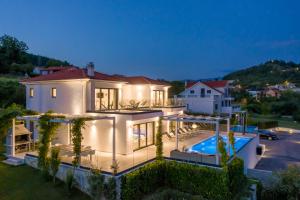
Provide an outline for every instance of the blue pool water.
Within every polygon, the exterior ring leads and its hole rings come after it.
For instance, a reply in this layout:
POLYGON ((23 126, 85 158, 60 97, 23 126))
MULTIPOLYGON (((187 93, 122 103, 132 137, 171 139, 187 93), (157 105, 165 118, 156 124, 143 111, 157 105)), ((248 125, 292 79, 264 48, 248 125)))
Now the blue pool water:
MULTIPOLYGON (((216 152, 216 136, 213 136, 199 143, 192 146, 188 151, 191 152, 195 152, 207 154, 215 154, 216 152)), ((245 137, 239 137, 235 136, 235 142, 234 146, 236 150, 237 151, 241 149, 251 138, 245 137)), ((228 137, 222 135, 223 140, 226 144, 226 151, 228 148, 228 137)), ((230 155, 234 154, 233 153, 233 151, 231 147, 230 149, 230 155)))
MULTIPOLYGON (((257 129, 258 130, 257 126, 246 126, 246 132, 249 133, 257 133, 257 129)), ((232 126, 231 129, 232 131, 237 132, 243 132, 243 127, 240 125, 234 125, 236 126, 232 126)))

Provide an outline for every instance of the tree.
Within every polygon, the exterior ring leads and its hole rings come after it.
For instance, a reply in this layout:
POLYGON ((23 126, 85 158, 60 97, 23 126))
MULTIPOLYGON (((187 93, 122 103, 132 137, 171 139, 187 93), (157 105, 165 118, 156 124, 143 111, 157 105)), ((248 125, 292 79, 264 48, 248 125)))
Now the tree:
POLYGON ((26 63, 26 58, 25 54, 28 49, 28 46, 22 41, 21 41, 11 36, 5 35, 1 37, 0 38, 0 73, 8 73, 10 65, 14 63, 26 63))
POLYGON ((229 140, 229 142, 233 151, 233 155, 235 156, 236 152, 235 145, 234 147, 235 142, 234 133, 233 131, 229 131, 229 136, 228 134, 229 140))
POLYGON ((218 148, 219 152, 221 155, 221 165, 223 168, 227 168, 227 163, 229 156, 227 155, 226 146, 225 148, 226 144, 221 136, 219 136, 218 141, 218 148))

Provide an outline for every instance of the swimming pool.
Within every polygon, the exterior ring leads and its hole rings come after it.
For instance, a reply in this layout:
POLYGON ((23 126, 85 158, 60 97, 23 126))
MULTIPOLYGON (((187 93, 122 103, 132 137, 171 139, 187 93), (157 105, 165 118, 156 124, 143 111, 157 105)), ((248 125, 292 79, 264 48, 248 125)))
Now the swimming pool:
MULTIPOLYGON (((257 126, 246 126, 246 132, 249 133, 257 133, 258 129, 257 126)), ((239 125, 234 125, 236 126, 232 126, 231 129, 232 131, 237 132, 243 132, 243 126, 239 125)))
MULTIPOLYGON (((194 152, 208 154, 215 154, 216 152, 216 136, 213 136, 199 143, 194 145, 188 149, 188 152, 194 152)), ((251 138, 247 137, 239 137, 235 136, 235 144, 234 144, 236 151, 239 151, 242 147, 246 145, 251 138)), ((228 137, 223 135, 221 136, 226 144, 226 151, 228 148, 228 137)), ((231 147, 230 149, 230 155, 234 154, 233 153, 233 151, 231 147)))

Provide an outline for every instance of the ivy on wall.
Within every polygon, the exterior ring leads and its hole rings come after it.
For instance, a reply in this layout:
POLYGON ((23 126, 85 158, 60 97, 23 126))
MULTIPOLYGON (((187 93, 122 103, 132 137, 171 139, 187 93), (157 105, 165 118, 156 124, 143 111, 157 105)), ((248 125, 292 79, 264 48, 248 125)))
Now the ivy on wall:
POLYGON ((86 128, 85 127, 85 121, 88 119, 86 118, 78 118, 71 120, 72 127, 71 128, 72 135, 73 151, 75 155, 73 160, 72 162, 74 166, 78 166, 80 164, 81 152, 81 145, 83 138, 82 133, 82 129, 86 128))
POLYGON ((48 172, 50 161, 48 156, 49 152, 50 146, 51 141, 55 135, 60 123, 50 121, 56 118, 64 118, 64 116, 60 115, 53 115, 53 111, 49 111, 42 115, 39 119, 39 138, 38 157, 38 165, 41 169, 43 173, 44 172, 48 173, 48 172))

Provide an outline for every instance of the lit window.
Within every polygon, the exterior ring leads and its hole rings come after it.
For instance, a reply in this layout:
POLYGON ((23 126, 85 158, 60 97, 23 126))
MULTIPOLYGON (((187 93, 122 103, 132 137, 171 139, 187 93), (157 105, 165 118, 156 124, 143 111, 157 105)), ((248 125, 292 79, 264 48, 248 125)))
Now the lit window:
POLYGON ((56 88, 52 88, 51 93, 52 98, 56 98, 57 92, 56 93, 56 88))
POLYGON ((34 89, 32 88, 30 88, 29 92, 29 96, 32 97, 34 97, 34 89))

